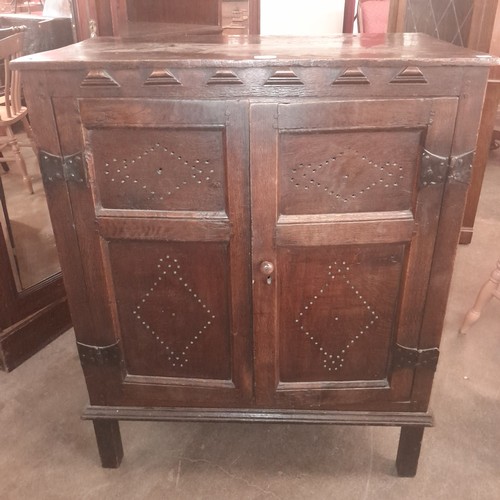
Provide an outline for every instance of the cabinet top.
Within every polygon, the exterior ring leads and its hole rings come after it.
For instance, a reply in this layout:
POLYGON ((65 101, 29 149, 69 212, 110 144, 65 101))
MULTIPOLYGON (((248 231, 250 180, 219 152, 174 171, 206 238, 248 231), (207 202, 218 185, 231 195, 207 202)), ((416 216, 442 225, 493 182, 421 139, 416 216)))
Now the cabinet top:
POLYGON ((232 36, 204 35, 175 37, 166 35, 150 36, 147 40, 139 38, 116 38, 106 37, 91 39, 66 47, 20 58, 13 64, 16 69, 48 69, 52 70, 99 66, 131 68, 164 62, 176 67, 197 67, 227 65, 250 67, 255 66, 293 65, 306 66, 336 66, 348 64, 350 60, 371 65, 387 65, 404 63, 434 66, 445 66, 496 65, 500 63, 497 58, 459 47, 423 34, 395 33, 394 34, 338 35, 323 37, 232 36))

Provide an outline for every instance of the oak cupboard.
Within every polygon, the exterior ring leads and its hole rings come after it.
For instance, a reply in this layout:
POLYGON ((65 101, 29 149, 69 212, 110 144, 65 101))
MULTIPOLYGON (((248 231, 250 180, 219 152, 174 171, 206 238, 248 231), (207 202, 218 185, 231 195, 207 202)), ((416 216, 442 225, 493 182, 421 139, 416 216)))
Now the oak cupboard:
POLYGON ((41 163, 90 402, 83 416, 93 421, 103 466, 118 467, 122 456, 119 420, 198 420, 386 425, 402 427, 396 467, 401 476, 415 475, 424 427, 433 425, 428 406, 438 356, 442 326, 488 70, 497 60, 423 35, 393 34, 320 38, 212 37, 163 38, 146 42, 108 38, 89 40, 65 49, 23 58, 15 65, 23 71, 26 92, 41 153, 41 163))

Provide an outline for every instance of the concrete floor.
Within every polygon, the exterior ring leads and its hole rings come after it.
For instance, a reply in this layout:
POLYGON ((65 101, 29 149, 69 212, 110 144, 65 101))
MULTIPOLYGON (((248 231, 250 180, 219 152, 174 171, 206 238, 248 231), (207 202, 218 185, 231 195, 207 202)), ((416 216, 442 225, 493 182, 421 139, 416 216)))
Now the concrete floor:
POLYGON ((500 204, 498 200, 500 181, 500 152, 495 152, 488 167, 472 245, 459 248, 432 402, 436 427, 426 430, 417 476, 411 480, 396 477, 394 463, 399 433, 396 428, 246 424, 156 423, 121 423, 125 454, 123 465, 117 470, 104 470, 100 466, 91 423, 79 420, 80 411, 88 400, 71 330, 11 374, 0 372, 0 494, 1 500, 140 499, 385 499, 431 499, 498 500, 500 496, 500 386, 498 382, 500 351, 500 303, 491 303, 480 320, 467 336, 456 336, 464 314, 499 257, 500 225, 500 204))

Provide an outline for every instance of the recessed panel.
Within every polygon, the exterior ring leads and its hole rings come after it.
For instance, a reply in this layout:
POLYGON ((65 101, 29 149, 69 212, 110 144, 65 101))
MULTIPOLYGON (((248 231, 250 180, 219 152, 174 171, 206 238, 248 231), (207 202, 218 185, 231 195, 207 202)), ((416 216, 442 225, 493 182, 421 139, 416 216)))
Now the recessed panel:
POLYGON ((120 332, 124 348, 127 373, 136 375, 231 380, 230 344, 228 309, 229 298, 228 291, 227 245, 223 243, 180 243, 126 242, 114 241, 109 244, 109 255, 119 317, 120 332))
POLYGON ((225 160, 222 130, 204 129, 113 128, 109 129, 94 129, 87 131, 87 149, 96 181, 98 203, 109 209, 219 211, 225 211, 225 160))
POLYGON ((415 198, 416 178, 420 163, 422 130, 361 131, 354 130, 338 132, 323 131, 288 133, 279 134, 279 209, 281 214, 309 214, 363 212, 406 210, 411 209, 415 198))
POLYGON ((398 291, 400 287, 404 246, 399 244, 314 248, 282 248, 279 253, 279 293, 280 299, 279 320, 280 382, 333 381, 369 381, 382 380, 387 377, 388 358, 394 330, 398 291))

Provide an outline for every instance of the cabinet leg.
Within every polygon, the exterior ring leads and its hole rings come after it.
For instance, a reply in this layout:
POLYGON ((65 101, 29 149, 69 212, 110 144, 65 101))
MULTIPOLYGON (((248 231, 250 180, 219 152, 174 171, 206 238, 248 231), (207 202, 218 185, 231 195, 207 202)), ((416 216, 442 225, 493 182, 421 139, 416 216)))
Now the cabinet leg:
POLYGON ((401 431, 397 456, 396 465, 398 475, 402 477, 414 477, 416 474, 420 452, 423 435, 425 427, 423 426, 402 426, 401 431))
POLYGON ((93 423, 100 457, 103 468, 118 468, 123 457, 123 452, 121 436, 119 426, 119 422, 116 420, 94 420, 93 423))

